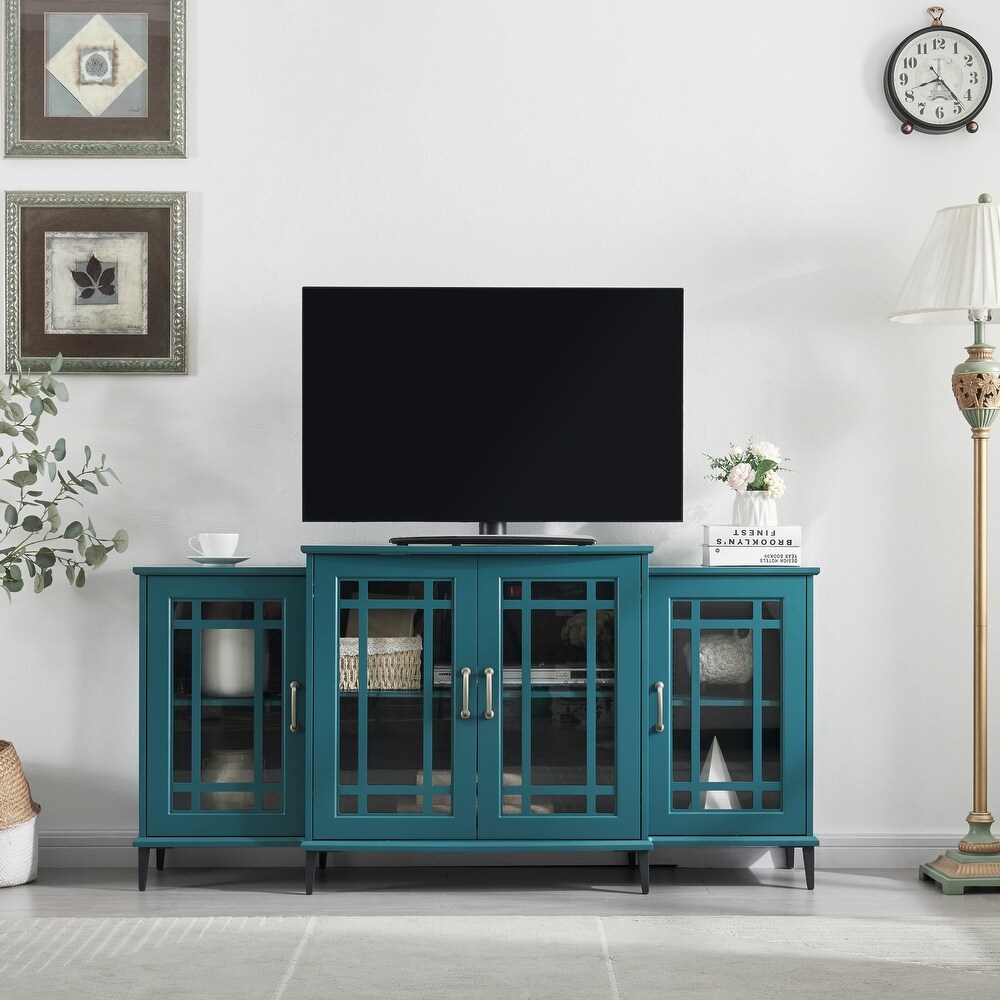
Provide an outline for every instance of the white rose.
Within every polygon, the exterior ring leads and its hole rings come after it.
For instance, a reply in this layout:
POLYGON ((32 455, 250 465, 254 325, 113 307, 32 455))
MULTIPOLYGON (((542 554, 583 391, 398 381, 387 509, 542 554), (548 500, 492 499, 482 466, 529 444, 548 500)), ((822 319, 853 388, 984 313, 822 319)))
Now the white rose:
POLYGON ((773 461, 777 463, 781 463, 781 453, 779 448, 770 442, 762 441, 752 445, 751 449, 755 455, 762 459, 773 461))
POLYGON ((740 463, 731 470, 727 477, 727 483, 735 490, 742 493, 746 491, 748 483, 752 481, 754 477, 754 469, 747 463, 740 463))

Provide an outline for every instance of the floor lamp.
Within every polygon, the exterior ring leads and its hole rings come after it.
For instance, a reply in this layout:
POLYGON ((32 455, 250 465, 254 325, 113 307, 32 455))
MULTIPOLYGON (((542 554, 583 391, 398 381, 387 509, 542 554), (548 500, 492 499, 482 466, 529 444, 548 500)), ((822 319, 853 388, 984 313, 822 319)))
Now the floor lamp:
POLYGON ((991 425, 1000 407, 1000 361, 993 357, 994 347, 985 342, 984 332, 995 311, 1000 320, 1000 211, 985 193, 976 203, 940 209, 913 264, 889 318, 905 322, 941 324, 972 323, 975 342, 967 348, 968 360, 955 367, 951 384, 959 408, 971 428, 974 464, 973 559, 973 805, 967 817, 968 831, 955 850, 948 850, 935 860, 920 866, 920 877, 938 882, 946 894, 961 894, 969 887, 1000 886, 1000 843, 990 829, 994 821, 987 804, 987 448, 991 425))

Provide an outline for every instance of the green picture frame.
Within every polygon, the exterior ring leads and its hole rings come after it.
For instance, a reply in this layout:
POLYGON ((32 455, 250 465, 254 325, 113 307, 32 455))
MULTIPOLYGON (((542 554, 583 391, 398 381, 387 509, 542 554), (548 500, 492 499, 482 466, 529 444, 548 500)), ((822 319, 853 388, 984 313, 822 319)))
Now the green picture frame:
POLYGON ((6 276, 5 362, 8 373, 19 364, 24 372, 46 371, 53 356, 63 354, 62 373, 187 373, 186 288, 186 195, 182 192, 44 192, 8 191, 5 204, 6 276))
POLYGON ((5 157, 185 157, 185 0, 131 0, 126 6, 111 0, 4 0, 5 96, 5 157))

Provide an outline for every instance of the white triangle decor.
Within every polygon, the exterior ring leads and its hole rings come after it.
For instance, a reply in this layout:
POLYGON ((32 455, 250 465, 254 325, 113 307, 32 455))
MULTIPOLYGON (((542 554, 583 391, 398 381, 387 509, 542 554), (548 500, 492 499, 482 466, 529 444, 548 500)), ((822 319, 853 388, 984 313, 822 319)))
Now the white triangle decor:
MULTIPOLYGON (((714 736, 700 776, 701 782, 728 782, 732 780, 717 738, 714 736)), ((739 809, 740 805, 736 791, 715 789, 702 792, 700 796, 700 805, 702 809, 739 809)))

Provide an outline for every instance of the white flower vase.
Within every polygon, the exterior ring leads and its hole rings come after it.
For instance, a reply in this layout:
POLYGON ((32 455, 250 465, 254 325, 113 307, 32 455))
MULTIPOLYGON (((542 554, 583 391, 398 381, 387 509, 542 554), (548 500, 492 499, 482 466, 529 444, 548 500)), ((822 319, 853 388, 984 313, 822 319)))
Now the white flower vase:
POLYGON ((739 526, 774 526, 778 524, 777 507, 776 500, 766 491, 748 490, 742 493, 737 492, 734 498, 732 518, 732 524, 739 526))

